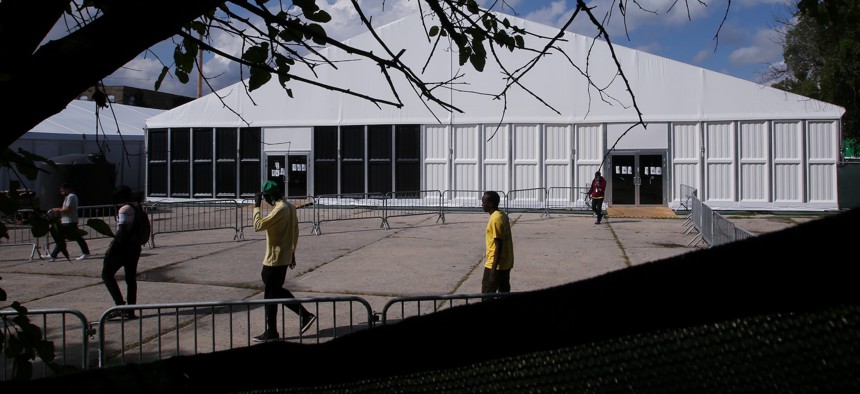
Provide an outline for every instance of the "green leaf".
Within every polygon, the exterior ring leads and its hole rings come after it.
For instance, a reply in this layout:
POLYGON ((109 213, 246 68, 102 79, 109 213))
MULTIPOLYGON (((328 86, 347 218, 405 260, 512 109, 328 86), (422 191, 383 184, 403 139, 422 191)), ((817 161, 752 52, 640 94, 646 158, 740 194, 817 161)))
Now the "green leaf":
POLYGON ((156 91, 159 90, 162 83, 165 77, 169 71, 169 67, 165 66, 164 65, 161 72, 157 78, 154 87, 156 91))
POLYGON ((242 59, 251 63, 257 64, 261 64, 265 62, 268 58, 269 53, 268 48, 269 48, 267 43, 262 43, 262 44, 250 47, 242 54, 242 59))
POLYGON ((37 215, 31 215, 29 219, 31 230, 32 235, 37 238, 42 237, 50 232, 50 225, 49 221, 37 215))
POLYGON ((87 220, 86 225, 98 233, 107 236, 111 237, 115 237, 109 224, 104 221, 105 220, 92 218, 87 220))
POLYGON ((468 0, 467 5, 467 9, 470 13, 475 14, 479 13, 480 10, 478 5, 476 1, 474 0, 468 0))
POLYGON ((325 45, 327 36, 325 29, 321 26, 317 24, 308 24, 306 27, 308 31, 305 35, 306 37, 311 39, 315 43, 321 45, 325 45))
POLYGON ((11 198, 4 194, 0 194, 0 211, 8 217, 14 216, 19 208, 19 203, 18 199, 11 198))
POLYGON ((482 56, 476 53, 470 56, 470 61, 473 66, 476 70, 480 72, 483 71, 486 61, 486 55, 482 56))
MULTIPOLYGON (((7 293, 1 287, 0 289, 0 302, 5 302, 7 299, 7 293)), ((1 340, 0 342, 2 342, 1 340)))
POLYGON ((174 73, 177 77, 180 82, 184 84, 188 82, 189 80, 189 76, 187 72, 177 69, 174 73))
POLYGON ((459 53, 459 65, 461 66, 463 65, 468 61, 471 54, 471 49, 468 47, 461 48, 461 49, 459 53))
POLYGON ((308 20, 320 23, 325 23, 330 22, 332 18, 328 13, 323 10, 319 10, 309 15, 305 15, 308 20))
POLYGON ((524 39, 522 35, 516 35, 514 37, 516 44, 517 48, 522 49, 524 48, 524 39))
POLYGON ((249 87, 249 91, 253 91, 258 88, 262 86, 266 83, 271 79, 271 74, 269 71, 260 69, 253 66, 250 70, 249 87))
POLYGON ((432 26, 429 31, 429 33, 428 33, 430 37, 434 37, 439 34, 440 29, 439 26, 432 26))

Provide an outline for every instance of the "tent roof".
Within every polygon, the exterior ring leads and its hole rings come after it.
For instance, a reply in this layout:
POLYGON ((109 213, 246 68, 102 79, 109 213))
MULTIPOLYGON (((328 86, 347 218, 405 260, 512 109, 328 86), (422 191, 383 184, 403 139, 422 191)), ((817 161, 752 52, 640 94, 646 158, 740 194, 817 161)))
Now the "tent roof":
MULTIPOLYGON (((434 44, 419 26, 424 26, 416 13, 375 29, 393 54, 405 50, 400 59, 426 82, 442 82, 454 79, 454 84, 436 89, 436 94, 461 109, 464 113, 451 113, 417 96, 401 74, 389 71, 404 106, 399 108, 384 104, 376 105, 364 99, 298 82, 287 83, 295 98, 290 98, 275 78, 262 87, 248 94, 243 83, 238 83, 146 120, 147 128, 176 127, 265 127, 363 124, 505 123, 633 123, 639 119, 623 79, 617 76, 616 67, 605 42, 568 32, 557 44, 567 55, 555 52, 541 59, 520 81, 523 87, 514 85, 503 98, 475 94, 476 91, 497 94, 505 90, 504 74, 489 57, 484 72, 477 72, 470 65, 458 66, 457 55, 439 45, 433 53, 434 44), (584 73, 592 77, 590 84, 584 73)), ((614 51, 646 122, 681 122, 685 121, 839 119, 844 112, 843 108, 752 82, 632 49, 615 45, 614 51)), ((337 66, 336 70, 324 64, 315 68, 316 76, 301 71, 297 62, 292 71, 299 75, 354 92, 397 101, 378 65, 330 47, 321 51, 337 66)), ((511 52, 495 49, 508 70, 515 70, 533 60, 534 53, 520 50, 511 52)), ((546 37, 554 36, 558 29, 512 16, 505 16, 512 24, 546 37)), ((368 32, 344 42, 374 53, 386 52, 368 32)), ((528 37, 526 46, 543 47, 537 39, 528 37)))
POLYGON ((46 119, 25 134, 25 138, 53 138, 70 139, 95 138, 97 131, 99 137, 117 137, 142 138, 146 119, 164 112, 163 110, 112 103, 106 108, 97 108, 95 101, 73 100, 60 112, 46 119), (96 111, 100 122, 97 123, 96 111))

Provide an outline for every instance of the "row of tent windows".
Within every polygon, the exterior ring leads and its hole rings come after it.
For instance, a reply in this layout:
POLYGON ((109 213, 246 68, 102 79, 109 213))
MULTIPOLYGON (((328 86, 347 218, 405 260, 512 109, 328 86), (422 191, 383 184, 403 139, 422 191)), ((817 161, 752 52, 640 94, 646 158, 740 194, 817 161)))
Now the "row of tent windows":
MULTIPOLYGON (((261 128, 170 128, 147 130, 147 180, 148 196, 184 198, 250 198, 258 191, 263 176, 261 128)), ((417 191, 420 186, 420 125, 375 125, 371 126, 315 127, 313 139, 313 182, 315 194, 385 193, 395 191, 417 191)))

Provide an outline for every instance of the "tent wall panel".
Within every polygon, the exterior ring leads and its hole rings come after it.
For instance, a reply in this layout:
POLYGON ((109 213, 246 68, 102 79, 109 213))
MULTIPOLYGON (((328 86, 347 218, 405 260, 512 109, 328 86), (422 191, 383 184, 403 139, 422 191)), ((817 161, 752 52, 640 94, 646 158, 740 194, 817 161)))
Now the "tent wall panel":
POLYGON ((509 153, 511 149, 510 138, 510 128, 506 125, 499 126, 495 125, 485 125, 479 129, 483 130, 483 150, 484 156, 481 164, 483 176, 483 186, 480 186, 476 189, 483 190, 509 190, 510 169, 509 162, 509 153))
POLYGON ((835 163, 839 163, 839 136, 838 125, 834 122, 809 121, 807 125, 809 161, 810 168, 808 173, 809 195, 808 201, 815 202, 837 203, 838 198, 836 174, 838 170, 835 163))
POLYGON ((516 190, 537 188, 543 186, 541 182, 541 149, 542 143, 540 129, 539 125, 533 124, 528 125, 518 125, 513 127, 513 164, 514 168, 511 189, 516 190))
MULTIPOLYGON (((592 124, 590 125, 579 125, 576 129, 575 137, 576 145, 576 161, 575 159, 576 177, 574 180, 576 187, 582 187, 592 180, 596 171, 601 170, 602 161, 604 157, 604 144, 605 130, 603 124, 592 124)), ((608 173, 607 169, 603 167, 602 172, 608 173)))
POLYGON ((739 157, 740 173, 740 201, 766 202, 770 201, 769 184, 770 175, 769 168, 769 128, 767 122, 740 122, 740 153, 739 157))
POLYGON ((707 123, 706 128, 706 147, 705 151, 706 181, 707 186, 703 197, 705 201, 735 201, 735 143, 734 122, 720 122, 718 123, 707 123))
POLYGON ((437 190, 444 191, 450 189, 448 178, 450 171, 448 155, 449 152, 448 145, 449 128, 446 126, 431 126, 429 125, 424 127, 423 159, 424 165, 422 166, 424 183, 422 189, 429 190, 437 190))
POLYGON ((481 153, 479 148, 480 144, 481 135, 479 127, 474 125, 469 125, 465 126, 458 126, 453 129, 453 136, 454 140, 453 151, 453 188, 457 190, 480 190, 482 184, 479 173, 480 168, 479 164, 479 160, 481 153))
POLYGON ((774 122, 773 126, 774 150, 774 203, 786 202, 793 203, 802 202, 803 196, 802 170, 803 160, 801 122, 774 122))
POLYGON ((571 165, 572 138, 572 127, 567 125, 546 125, 544 128, 544 141, 543 146, 545 153, 544 165, 545 167, 545 187, 572 187, 571 165))
POLYGON ((671 177, 673 202, 678 205, 683 197, 681 189, 681 185, 685 185, 701 191, 701 184, 699 174, 699 159, 702 146, 701 143, 699 123, 672 123, 671 147, 670 151, 671 163, 671 177))

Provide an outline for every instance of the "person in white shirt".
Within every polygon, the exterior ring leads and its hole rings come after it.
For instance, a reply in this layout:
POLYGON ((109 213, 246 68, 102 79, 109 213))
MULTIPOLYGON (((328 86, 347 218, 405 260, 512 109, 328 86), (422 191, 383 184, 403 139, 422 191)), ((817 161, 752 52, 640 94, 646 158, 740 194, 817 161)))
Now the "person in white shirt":
MULTIPOLYGON (((90 257, 90 253, 88 245, 79 232, 78 227, 78 218, 77 214, 78 206, 78 197, 74 192, 70 184, 65 183, 60 186, 59 193, 64 196, 63 207, 49 209, 50 213, 60 214, 60 233, 64 235, 66 239, 73 240, 77 243, 80 248, 82 253, 76 260, 83 260, 90 257)), ((53 251, 48 255, 41 256, 54 262, 63 248, 57 243, 54 247, 53 251)))

